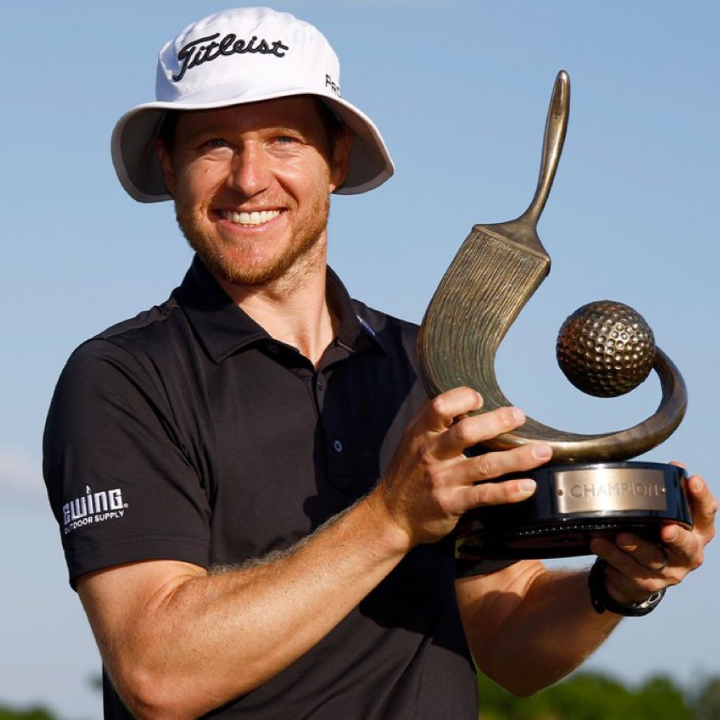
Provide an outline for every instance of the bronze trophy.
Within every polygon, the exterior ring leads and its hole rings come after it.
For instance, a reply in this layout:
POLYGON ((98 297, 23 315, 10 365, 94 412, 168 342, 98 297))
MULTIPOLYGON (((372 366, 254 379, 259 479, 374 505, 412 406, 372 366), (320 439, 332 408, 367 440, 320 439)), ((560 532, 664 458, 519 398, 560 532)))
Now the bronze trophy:
MULTIPOLYGON (((662 443, 680 424, 688 402, 684 380, 673 363, 655 344, 652 331, 634 310, 617 302, 602 301, 582 307, 568 318, 561 329, 557 346, 559 364, 572 383, 588 394, 611 397, 633 390, 654 368, 660 379, 663 398, 654 414, 628 430, 587 436, 553 429, 528 417, 524 427, 483 444, 476 452, 508 449, 528 443, 544 441, 553 447, 552 463, 527 474, 537 481, 537 493, 522 503, 478 509, 465 514, 459 523, 455 542, 459 558, 551 558, 589 554, 590 539, 627 530, 656 541, 661 523, 672 521, 688 527, 693 525, 685 493, 686 472, 673 465, 628 460, 662 443)), ((556 80, 547 117, 537 191, 527 210, 514 221, 489 225, 475 225, 441 280, 422 321, 419 339, 420 372, 430 397, 464 384, 477 389, 484 398, 483 412, 510 405, 498 386, 494 366, 496 350, 516 317, 549 272, 551 259, 537 236, 537 222, 547 200, 564 143, 569 113, 570 88, 568 74, 561 70, 556 80)))

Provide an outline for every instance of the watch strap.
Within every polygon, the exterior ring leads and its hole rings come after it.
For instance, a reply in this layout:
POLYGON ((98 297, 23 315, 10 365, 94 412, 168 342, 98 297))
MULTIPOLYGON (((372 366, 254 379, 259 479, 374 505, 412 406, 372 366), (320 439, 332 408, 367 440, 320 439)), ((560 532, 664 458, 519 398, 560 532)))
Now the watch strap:
POLYGON ((602 614, 605 610, 625 617, 635 617, 647 615, 658 605, 665 593, 665 589, 656 592, 643 602, 631 604, 625 604, 614 599, 607 590, 605 574, 607 564, 605 560, 598 558, 591 569, 588 579, 592 606, 597 613, 602 614))

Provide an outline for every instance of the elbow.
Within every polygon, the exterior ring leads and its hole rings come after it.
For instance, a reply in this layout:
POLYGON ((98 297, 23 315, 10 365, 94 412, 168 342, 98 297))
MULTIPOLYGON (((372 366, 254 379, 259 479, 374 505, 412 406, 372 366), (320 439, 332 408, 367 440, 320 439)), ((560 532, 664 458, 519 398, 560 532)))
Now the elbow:
POLYGON ((190 696, 188 684, 159 673, 142 672, 136 669, 130 672, 120 672, 111 678, 116 690, 135 720, 193 720, 207 713, 217 705, 208 705, 209 697, 203 704, 197 696, 190 696))
POLYGON ((244 683, 235 683, 231 691, 221 683, 215 683, 214 678, 206 676, 202 677, 197 672, 174 672, 169 668, 161 664, 152 668, 142 667, 140 663, 126 663, 117 673, 110 673, 112 682, 123 702, 136 720, 195 720, 202 717, 233 700, 238 698, 260 685, 259 681, 251 683, 247 677, 244 683))
POLYGON ((511 674, 495 675, 490 673, 486 673, 489 678, 507 692, 519 698, 528 698, 550 687, 560 681, 565 675, 565 673, 550 675, 543 672, 529 673, 511 674))
POLYGON ((530 685, 527 684, 517 685, 504 684, 503 686, 506 691, 519 698, 527 698, 532 696, 549 686, 544 684, 530 685))

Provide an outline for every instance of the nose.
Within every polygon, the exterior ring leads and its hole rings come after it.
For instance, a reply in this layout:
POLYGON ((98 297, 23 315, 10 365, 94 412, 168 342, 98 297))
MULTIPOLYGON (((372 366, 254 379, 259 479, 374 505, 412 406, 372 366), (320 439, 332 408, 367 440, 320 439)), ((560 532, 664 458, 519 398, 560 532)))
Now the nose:
POLYGON ((244 144, 234 153, 227 183, 232 189, 248 197, 256 195, 266 189, 269 185, 271 176, 268 158, 260 145, 252 141, 244 144))

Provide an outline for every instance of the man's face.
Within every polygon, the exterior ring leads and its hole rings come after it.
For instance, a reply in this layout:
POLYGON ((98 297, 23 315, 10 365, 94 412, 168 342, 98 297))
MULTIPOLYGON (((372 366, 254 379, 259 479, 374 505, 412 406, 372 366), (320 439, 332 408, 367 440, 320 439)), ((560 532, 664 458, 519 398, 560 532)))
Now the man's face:
POLYGON ((158 145, 166 186, 174 198, 178 223, 189 242, 212 272, 221 280, 234 285, 257 286, 297 276, 325 261, 326 231, 329 208, 329 194, 344 181, 350 142, 346 136, 331 144, 317 101, 307 97, 293 97, 211 110, 179 113, 172 149, 158 145))

